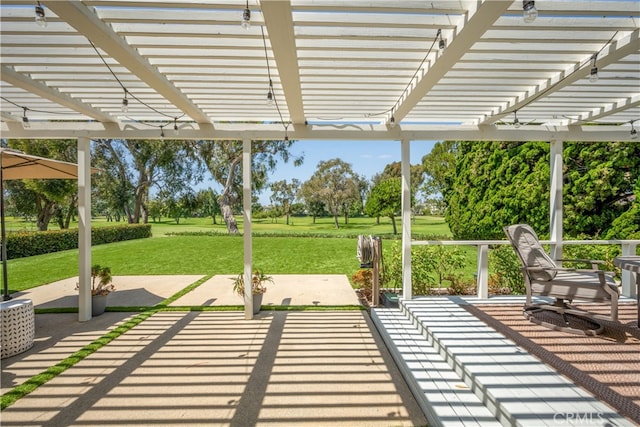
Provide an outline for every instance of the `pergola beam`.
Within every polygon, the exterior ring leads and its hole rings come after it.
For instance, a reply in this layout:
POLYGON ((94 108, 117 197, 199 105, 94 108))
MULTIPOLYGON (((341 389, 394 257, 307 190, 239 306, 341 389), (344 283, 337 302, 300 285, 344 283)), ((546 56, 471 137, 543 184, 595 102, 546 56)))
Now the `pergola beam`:
POLYGON ((297 54, 291 6, 289 1, 272 1, 261 2, 261 8, 278 71, 279 76, 291 121, 294 125, 305 123, 305 118, 297 54))
POLYGON ((53 1, 46 4, 53 12, 102 50, 156 91, 160 95, 198 123, 211 123, 209 117, 168 80, 165 76, 161 74, 144 58, 124 40, 96 16, 96 14, 82 3, 75 1, 53 1))
MULTIPOLYGON (((351 140, 355 141, 428 140, 525 141, 529 140, 544 141, 556 140, 593 142, 598 141, 631 141, 628 127, 618 126, 562 126, 530 125, 517 128, 510 126, 490 126, 462 125, 452 128, 446 125, 405 125, 390 129, 383 125, 352 125, 345 127, 338 125, 309 125, 297 127, 288 133, 291 140, 351 140)), ((0 129, 4 138, 37 139, 45 138, 54 139, 63 139, 85 137, 91 138, 160 139, 159 129, 137 129, 130 125, 122 129, 116 125, 108 126, 100 123, 84 124, 82 129, 78 129, 76 122, 67 122, 51 123, 45 127, 36 122, 28 129, 24 130, 20 122, 2 122, 0 129)), ((262 140, 282 140, 282 124, 221 124, 215 129, 211 126, 190 129, 183 127, 180 131, 179 139, 194 140, 204 139, 213 140, 236 140, 241 139, 262 140)), ((174 138, 170 130, 165 130, 166 138, 174 138)))
POLYGON ((479 5, 476 11, 464 21, 459 23, 453 39, 440 57, 429 67, 425 61, 425 68, 422 72, 422 79, 418 75, 416 84, 404 93, 392 112, 396 123, 400 122, 451 69, 462 57, 510 6, 513 2, 500 0, 498 1, 486 1, 479 5))

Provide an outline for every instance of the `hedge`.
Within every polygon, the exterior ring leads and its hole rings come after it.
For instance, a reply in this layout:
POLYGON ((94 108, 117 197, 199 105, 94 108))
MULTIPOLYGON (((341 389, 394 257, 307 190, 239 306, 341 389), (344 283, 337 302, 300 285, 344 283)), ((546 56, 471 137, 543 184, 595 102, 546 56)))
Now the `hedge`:
MULTIPOLYGON (((65 230, 58 230, 31 232, 12 232, 7 234, 7 259, 13 259, 37 255, 78 248, 78 229, 69 229, 65 230)), ((92 245, 97 245, 122 241, 151 237, 151 224, 127 224, 122 225, 107 227, 92 228, 92 245)))

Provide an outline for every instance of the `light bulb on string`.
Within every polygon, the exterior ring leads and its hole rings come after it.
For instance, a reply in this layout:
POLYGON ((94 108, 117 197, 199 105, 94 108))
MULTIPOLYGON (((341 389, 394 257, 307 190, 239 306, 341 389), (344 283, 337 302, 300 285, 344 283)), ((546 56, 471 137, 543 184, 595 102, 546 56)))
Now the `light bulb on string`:
POLYGON ((163 126, 160 126, 161 134, 160 132, 160 137, 163 138, 165 137, 163 126))
POLYGON ((40 27, 44 28, 47 26, 47 22, 45 12, 39 1, 37 1, 37 3, 35 7, 35 21, 40 27))
POLYGON ((535 6, 535 1, 529 0, 523 0, 523 19, 525 23, 532 23, 538 16, 538 12, 535 6))
POLYGON ((269 81, 269 87, 267 95, 267 101, 266 99, 267 105, 273 105, 274 101, 273 84, 271 78, 269 81))
POLYGON ((589 80, 589 81, 593 83, 598 81, 598 68, 596 64, 597 58, 597 53, 593 55, 592 60, 592 67, 590 71, 589 80))
POLYGON ((127 113, 128 111, 128 107, 129 103, 127 97, 127 90, 125 89, 124 93, 124 97, 123 97, 121 106, 121 110, 123 113, 127 113))
POLYGON ((250 19, 251 21, 251 12, 249 8, 248 1, 249 0, 247 0, 246 5, 246 6, 243 11, 243 15, 242 19, 241 26, 243 29, 247 30, 250 28, 251 24, 250 19))
POLYGON ((515 128, 520 128, 521 124, 517 116, 517 111, 518 110, 514 111, 514 120, 513 124, 515 128))
POLYGON ((174 118, 174 125, 173 130, 174 128, 175 135, 179 135, 179 128, 177 124, 177 118, 178 117, 174 118))
POLYGON ((438 45, 440 50, 444 50, 446 46, 446 40, 443 39, 441 29, 438 29, 437 34, 437 36, 439 39, 438 45))
POLYGON ((23 128, 25 128, 26 129, 31 127, 30 121, 29 120, 27 116, 27 107, 23 107, 23 115, 22 120, 23 128))
POLYGON ((634 127, 634 121, 631 121, 631 126, 630 137, 633 141, 634 140, 638 139, 638 133, 636 129, 634 127))

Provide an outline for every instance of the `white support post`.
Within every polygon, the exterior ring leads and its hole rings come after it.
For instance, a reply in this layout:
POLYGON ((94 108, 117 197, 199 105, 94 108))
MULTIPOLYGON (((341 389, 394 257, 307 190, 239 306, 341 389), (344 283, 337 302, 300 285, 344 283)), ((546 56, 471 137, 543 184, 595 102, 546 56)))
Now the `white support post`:
POLYGON ((402 298, 408 300, 412 298, 411 242, 411 205, 410 182, 410 140, 404 138, 401 142, 401 161, 402 189, 401 206, 402 204, 402 281, 403 289, 402 298))
POLYGON ((553 140, 550 143, 550 224, 551 258, 555 260, 562 258, 563 243, 563 148, 563 141, 553 140))
POLYGON ((251 139, 243 139, 243 165, 242 169, 243 179, 243 226, 244 232, 243 236, 244 248, 244 297, 245 319, 249 320, 253 319, 253 307, 252 280, 252 249, 251 198, 251 139))
POLYGON ((79 275, 78 320, 82 322, 90 320, 92 316, 91 287, 91 174, 90 139, 83 137, 77 139, 78 159, 78 261, 79 275))
POLYGON ((482 244, 477 247, 478 254, 477 257, 477 292, 478 298, 484 299, 488 299, 488 257, 489 249, 488 245, 482 244))
MULTIPOLYGON (((621 269, 621 275, 622 295, 632 298, 637 298, 637 287, 636 283, 638 273, 633 272, 625 269, 621 269)), ((636 256, 637 245, 634 243, 622 243, 622 256, 636 256)))

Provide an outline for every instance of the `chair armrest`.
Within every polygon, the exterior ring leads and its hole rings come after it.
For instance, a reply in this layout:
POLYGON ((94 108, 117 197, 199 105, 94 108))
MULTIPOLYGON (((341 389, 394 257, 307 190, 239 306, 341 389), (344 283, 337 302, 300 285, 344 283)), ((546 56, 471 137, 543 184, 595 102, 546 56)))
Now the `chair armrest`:
POLYGON ((523 270, 532 271, 545 271, 568 272, 587 273, 606 274, 615 275, 615 273, 595 268, 596 269, 584 269, 574 268, 554 267, 556 268, 548 267, 523 267, 523 270))
POLYGON ((598 269, 598 265, 603 265, 606 263, 602 260, 580 259, 560 259, 555 261, 565 262, 578 263, 591 264, 592 269, 598 269))

